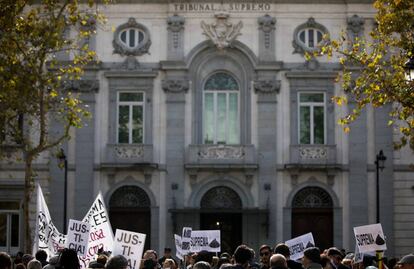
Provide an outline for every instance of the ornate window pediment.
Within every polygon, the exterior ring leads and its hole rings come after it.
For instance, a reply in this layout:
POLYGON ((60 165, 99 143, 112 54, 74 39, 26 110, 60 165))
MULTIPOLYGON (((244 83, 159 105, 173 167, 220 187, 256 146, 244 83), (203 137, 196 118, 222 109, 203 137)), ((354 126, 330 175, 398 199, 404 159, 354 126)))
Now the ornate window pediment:
POLYGON ((151 44, 150 35, 148 30, 145 26, 141 24, 136 22, 135 18, 129 18, 128 22, 119 26, 116 30, 114 34, 113 46, 114 48, 114 53, 117 53, 121 55, 131 56, 139 56, 148 53, 149 48, 151 44))
POLYGON ((314 18, 310 17, 306 23, 300 25, 296 28, 294 32, 293 41, 294 53, 299 53, 312 52, 318 50, 319 46, 324 44, 323 36, 329 33, 328 32, 327 28, 321 24, 316 22, 314 18))

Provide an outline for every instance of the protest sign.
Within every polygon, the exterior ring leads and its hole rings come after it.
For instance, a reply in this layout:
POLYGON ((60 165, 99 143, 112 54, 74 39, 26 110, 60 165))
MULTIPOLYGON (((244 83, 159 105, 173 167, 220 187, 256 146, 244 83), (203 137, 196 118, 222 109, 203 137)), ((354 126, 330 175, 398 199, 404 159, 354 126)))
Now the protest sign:
POLYGON ((220 230, 203 230, 195 231, 193 230, 191 234, 191 249, 190 247, 191 252, 198 252, 203 250, 211 252, 219 252, 221 251, 221 247, 220 230))
POLYGON ((363 260, 364 254, 359 252, 359 249, 356 242, 355 249, 354 262, 355 264, 363 262, 363 260))
POLYGON ((59 249, 63 249, 65 245, 66 236, 60 233, 54 225, 51 219, 49 211, 43 195, 43 193, 39 184, 37 184, 37 200, 36 221, 36 225, 34 242, 33 247, 33 256, 39 250, 45 250, 49 257, 55 256, 59 249))
POLYGON ((181 236, 180 236, 176 234, 174 234, 175 241, 176 253, 176 257, 182 260, 183 260, 184 253, 183 255, 182 251, 182 247, 181 249, 182 241, 181 236))
POLYGON ((302 258, 304 254, 303 253, 306 248, 315 246, 314 239, 312 233, 308 233, 289 240, 284 243, 289 247, 290 251, 290 259, 295 260, 302 258))
POLYGON ((190 227, 183 227, 182 234, 182 243, 181 247, 182 249, 182 253, 185 255, 189 253, 190 251, 191 245, 191 240, 192 228, 190 227))
POLYGON ((75 220, 71 219, 69 221, 69 225, 67 235, 67 242, 66 244, 67 248, 75 250, 77 252, 78 256, 83 257, 86 255, 88 248, 88 244, 90 229, 90 224, 75 220))
POLYGON ((382 228, 381 224, 373 224, 369 225, 354 227, 354 232, 357 245, 360 253, 365 253, 373 251, 382 251, 387 249, 385 239, 382 228))
POLYGON ((145 241, 146 235, 139 233, 117 229, 116 231, 115 238, 113 246, 113 255, 123 255, 128 261, 128 269, 139 269, 140 267, 141 259, 143 252, 145 241))
POLYGON ((95 255, 97 254, 99 250, 104 251, 108 251, 112 252, 113 246, 113 234, 109 219, 103 198, 100 192, 86 215, 82 221, 90 224, 90 230, 88 244, 88 248, 87 253, 85 257, 80 257, 80 261, 81 267, 83 269, 88 267, 89 262, 95 259, 95 255))

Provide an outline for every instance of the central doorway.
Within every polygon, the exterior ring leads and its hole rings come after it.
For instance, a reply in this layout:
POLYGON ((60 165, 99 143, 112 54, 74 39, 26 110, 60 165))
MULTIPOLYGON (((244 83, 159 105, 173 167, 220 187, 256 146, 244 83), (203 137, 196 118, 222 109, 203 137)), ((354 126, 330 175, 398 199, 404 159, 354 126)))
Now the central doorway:
POLYGON ((311 232, 312 232, 316 246, 320 248, 321 251, 333 246, 333 202, 331 196, 326 191, 319 187, 306 187, 299 191, 295 196, 293 200, 292 211, 292 238, 311 232))
POLYGON ((242 207, 242 203, 238 194, 233 190, 227 187, 219 186, 220 187, 215 187, 206 192, 201 201, 200 229, 205 230, 221 230, 221 252, 227 252, 232 254, 237 247, 242 243, 242 222, 243 220, 241 211, 242 207))
POLYGON ((109 214, 111 225, 115 235, 116 229, 121 229, 146 234, 145 246, 144 247, 145 250, 150 249, 151 233, 151 226, 150 199, 144 190, 136 186, 122 186, 113 193, 110 199, 109 206, 109 214))

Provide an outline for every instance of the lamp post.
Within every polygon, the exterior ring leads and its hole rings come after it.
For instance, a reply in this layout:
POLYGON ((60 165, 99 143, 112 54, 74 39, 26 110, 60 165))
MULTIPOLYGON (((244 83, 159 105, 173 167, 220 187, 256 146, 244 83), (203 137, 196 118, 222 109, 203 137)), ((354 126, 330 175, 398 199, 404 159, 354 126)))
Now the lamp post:
POLYGON ((59 166, 64 168, 64 199, 63 218, 63 233, 66 233, 67 213, 67 175, 68 171, 67 158, 64 152, 63 148, 61 148, 59 154, 58 153, 59 162, 59 166))
POLYGON ((376 155, 376 159, 375 163, 376 167, 376 222, 379 223, 380 223, 380 208, 379 189, 379 170, 381 170, 381 171, 385 168, 384 164, 386 160, 386 156, 384 155, 383 150, 380 150, 378 154, 376 155))

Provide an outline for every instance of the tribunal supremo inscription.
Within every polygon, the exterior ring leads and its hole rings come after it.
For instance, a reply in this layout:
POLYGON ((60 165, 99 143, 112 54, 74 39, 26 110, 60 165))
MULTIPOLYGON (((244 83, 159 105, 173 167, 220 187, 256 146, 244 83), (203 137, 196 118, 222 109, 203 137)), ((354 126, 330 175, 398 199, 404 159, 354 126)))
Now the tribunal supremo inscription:
POLYGON ((172 4, 174 12, 198 12, 219 11, 223 9, 228 12, 249 11, 270 11, 271 7, 270 3, 230 3, 223 5, 211 3, 179 3, 175 4, 172 4))

